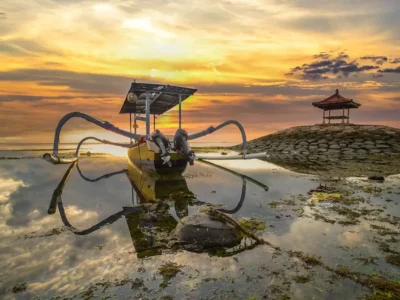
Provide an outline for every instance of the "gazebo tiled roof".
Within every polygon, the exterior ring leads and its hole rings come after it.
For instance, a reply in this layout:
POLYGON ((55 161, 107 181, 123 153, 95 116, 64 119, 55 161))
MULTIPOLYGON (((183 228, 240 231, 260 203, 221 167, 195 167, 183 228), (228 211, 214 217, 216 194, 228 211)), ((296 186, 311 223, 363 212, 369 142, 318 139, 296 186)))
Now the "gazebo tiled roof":
POLYGON ((356 108, 360 107, 361 104, 360 104, 356 102, 351 99, 346 98, 339 94, 339 90, 337 89, 336 88, 336 93, 325 99, 317 102, 313 102, 312 105, 321 109, 328 110, 340 109, 349 108, 356 108))

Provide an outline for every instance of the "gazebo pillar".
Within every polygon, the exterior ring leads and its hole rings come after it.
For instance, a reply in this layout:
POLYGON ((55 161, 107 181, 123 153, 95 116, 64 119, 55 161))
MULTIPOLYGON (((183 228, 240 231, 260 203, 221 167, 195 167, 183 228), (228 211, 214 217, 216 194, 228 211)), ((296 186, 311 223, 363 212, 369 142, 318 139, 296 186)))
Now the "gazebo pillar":
POLYGON ((349 119, 350 119, 349 115, 349 111, 350 111, 348 107, 347 111, 348 109, 348 116, 347 123, 349 123, 349 119))
POLYGON ((342 123, 344 123, 345 117, 345 110, 343 107, 342 118, 342 123))

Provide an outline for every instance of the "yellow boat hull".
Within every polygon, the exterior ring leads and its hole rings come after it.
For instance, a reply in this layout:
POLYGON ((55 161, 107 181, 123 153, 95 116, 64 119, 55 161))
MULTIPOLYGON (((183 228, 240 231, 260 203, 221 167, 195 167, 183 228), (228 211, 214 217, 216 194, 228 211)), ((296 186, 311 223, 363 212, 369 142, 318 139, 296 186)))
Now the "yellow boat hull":
POLYGON ((135 144, 128 148, 128 155, 130 162, 138 167, 143 170, 154 172, 159 174, 180 173, 184 172, 187 166, 187 161, 183 153, 178 153, 174 151, 170 151, 171 162, 172 166, 171 167, 162 160, 159 152, 157 146, 156 148, 152 142, 144 141, 135 144))

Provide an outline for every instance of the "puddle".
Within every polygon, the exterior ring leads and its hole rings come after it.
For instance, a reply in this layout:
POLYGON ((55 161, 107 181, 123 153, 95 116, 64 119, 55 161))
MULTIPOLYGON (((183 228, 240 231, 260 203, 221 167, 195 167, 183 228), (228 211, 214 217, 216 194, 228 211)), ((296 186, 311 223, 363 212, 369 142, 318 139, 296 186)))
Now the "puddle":
POLYGON ((180 299, 338 299, 353 299, 372 294, 375 290, 348 277, 344 271, 358 273, 367 278, 381 277, 394 282, 400 282, 400 274, 397 255, 400 250, 400 176, 385 174, 385 182, 375 182, 359 176, 365 171, 349 172, 345 177, 330 170, 329 176, 311 170, 307 175, 307 168, 263 161, 219 161, 217 166, 207 163, 198 162, 181 176, 170 176, 166 178, 153 178, 128 165, 123 158, 108 156, 82 158, 78 165, 51 165, 40 159, 0 160, 0 294, 3 299, 67 297, 85 298, 180 299), (231 225, 204 217, 196 217, 210 207, 226 216, 231 225), (245 234, 233 235, 236 223, 251 231, 257 239, 265 240, 270 244, 261 244, 245 234), (176 231, 183 225, 190 229, 184 239, 176 231), (313 258, 324 265, 312 264, 313 258), (327 186, 327 191, 317 190, 327 186))

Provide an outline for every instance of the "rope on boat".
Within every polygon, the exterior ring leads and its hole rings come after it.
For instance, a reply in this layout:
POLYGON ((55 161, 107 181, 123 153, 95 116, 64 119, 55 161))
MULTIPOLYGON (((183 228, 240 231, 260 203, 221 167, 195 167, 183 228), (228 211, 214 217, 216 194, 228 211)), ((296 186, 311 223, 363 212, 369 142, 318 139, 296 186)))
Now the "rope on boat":
POLYGON ((205 136, 214 132, 226 126, 231 124, 236 125, 239 129, 242 135, 243 155, 247 152, 247 143, 245 130, 243 126, 238 121, 234 120, 229 120, 215 127, 211 126, 205 130, 202 131, 188 136, 188 140, 196 139, 205 136))

